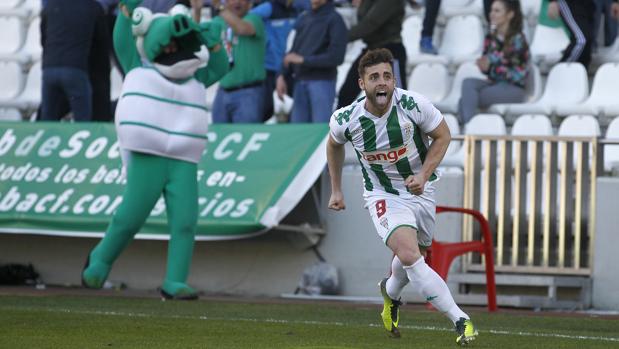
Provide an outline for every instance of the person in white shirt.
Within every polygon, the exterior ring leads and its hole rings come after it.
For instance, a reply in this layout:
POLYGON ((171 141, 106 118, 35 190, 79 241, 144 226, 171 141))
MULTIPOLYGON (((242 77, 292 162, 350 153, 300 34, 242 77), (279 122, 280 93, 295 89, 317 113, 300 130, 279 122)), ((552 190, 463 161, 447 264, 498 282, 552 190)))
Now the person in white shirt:
POLYGON ((398 337, 400 295, 405 285, 409 283, 418 291, 437 309, 452 320, 458 334, 456 342, 461 345, 465 345, 476 338, 477 333, 469 316, 457 306, 444 280, 424 262, 425 248, 431 246, 435 219, 434 183, 438 178, 435 170, 445 154, 451 138, 448 127, 441 114, 425 97, 415 92, 396 88, 393 70, 393 56, 388 49, 369 50, 361 59, 358 71, 360 88, 365 92, 365 96, 333 113, 330 120, 330 135, 327 144, 327 157, 332 189, 328 208, 338 211, 345 209, 345 203, 341 187, 342 170, 345 152, 344 143, 351 142, 359 160, 364 180, 364 199, 377 232, 383 241, 395 254, 392 264, 391 276, 382 280, 379 284, 385 305, 381 314, 385 328, 393 336, 398 337), (430 146, 428 136, 433 140, 430 146))

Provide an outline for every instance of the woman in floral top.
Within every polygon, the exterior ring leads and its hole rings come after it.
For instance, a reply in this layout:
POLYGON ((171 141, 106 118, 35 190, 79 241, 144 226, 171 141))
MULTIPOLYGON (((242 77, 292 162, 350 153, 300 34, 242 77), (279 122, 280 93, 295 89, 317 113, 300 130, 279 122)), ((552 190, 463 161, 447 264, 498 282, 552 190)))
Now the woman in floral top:
POLYGON ((528 73, 529 56, 529 46, 522 31, 523 19, 519 0, 495 0, 492 4, 490 13, 491 31, 486 37, 484 45, 484 53, 476 62, 481 71, 487 75, 487 79, 468 78, 463 81, 461 97, 458 110, 460 121, 465 124, 476 114, 478 107, 485 108, 492 104, 501 103, 519 103, 524 102, 525 94, 525 84, 528 73))

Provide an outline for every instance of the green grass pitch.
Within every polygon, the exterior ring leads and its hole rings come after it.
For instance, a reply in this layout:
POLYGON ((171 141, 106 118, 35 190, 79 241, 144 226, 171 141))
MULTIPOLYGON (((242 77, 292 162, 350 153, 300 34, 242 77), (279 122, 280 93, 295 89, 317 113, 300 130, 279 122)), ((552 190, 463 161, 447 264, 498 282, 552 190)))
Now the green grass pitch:
MULTIPOLYGON (((154 297, 129 297, 94 294, 76 295, 56 295, 45 293, 38 295, 10 295, 0 293, 0 348, 253 348, 318 348, 322 349, 361 348, 455 348, 455 334, 449 321, 440 314, 416 305, 405 305, 402 309, 400 322, 402 338, 392 340, 382 328, 379 315, 380 305, 355 304, 334 302, 303 302, 272 300, 253 300, 213 298, 191 302, 164 302, 154 297)), ((480 337, 468 347, 505 349, 516 348, 619 348, 619 317, 576 316, 570 315, 516 312, 507 310, 492 314, 478 310, 469 312, 480 332, 480 337)))

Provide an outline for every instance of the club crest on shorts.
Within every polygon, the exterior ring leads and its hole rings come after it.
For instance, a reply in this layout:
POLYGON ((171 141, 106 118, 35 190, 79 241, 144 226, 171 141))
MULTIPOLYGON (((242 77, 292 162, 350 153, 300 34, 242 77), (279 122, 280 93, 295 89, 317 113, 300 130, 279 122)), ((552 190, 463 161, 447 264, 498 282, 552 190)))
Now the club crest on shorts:
POLYGON ((389 229, 389 226, 387 217, 383 217, 380 221, 379 223, 386 229, 389 229))

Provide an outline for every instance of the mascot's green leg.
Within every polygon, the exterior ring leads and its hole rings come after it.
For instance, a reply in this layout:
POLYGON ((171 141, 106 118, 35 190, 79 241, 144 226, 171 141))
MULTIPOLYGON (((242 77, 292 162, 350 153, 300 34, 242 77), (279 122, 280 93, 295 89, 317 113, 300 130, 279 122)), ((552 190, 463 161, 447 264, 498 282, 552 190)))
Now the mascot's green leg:
POLYGON ((169 169, 170 179, 164 191, 170 232, 170 238, 168 249, 167 272, 161 291, 164 298, 173 299, 183 299, 188 300, 197 298, 197 292, 186 283, 191 265, 198 212, 197 202, 198 198, 197 173, 197 164, 179 160, 169 160, 171 165, 169 169))
POLYGON ((84 269, 82 273, 82 283, 85 287, 94 288, 101 288, 107 277, 114 262, 140 229, 160 196, 167 180, 167 159, 156 156, 132 152, 127 171, 127 182, 123 196, 123 200, 115 213, 104 237, 89 255, 84 269))

